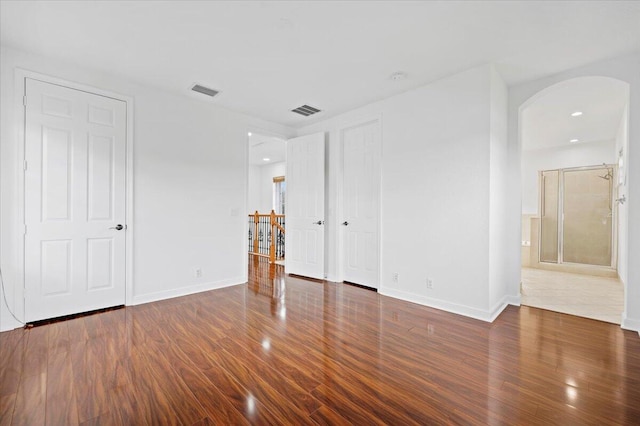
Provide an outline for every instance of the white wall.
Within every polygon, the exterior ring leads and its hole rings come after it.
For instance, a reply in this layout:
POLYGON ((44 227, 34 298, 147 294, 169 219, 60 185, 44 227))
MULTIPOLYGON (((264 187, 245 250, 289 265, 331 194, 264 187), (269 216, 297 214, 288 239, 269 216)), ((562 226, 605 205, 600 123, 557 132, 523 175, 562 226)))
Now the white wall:
MULTIPOLYGON (((483 319, 490 319, 492 315, 489 296, 490 138, 492 67, 482 66, 443 79, 422 87, 366 106, 301 129, 299 135, 328 131, 327 219, 326 255, 328 260, 327 273, 330 279, 341 280, 341 227, 336 225, 342 221, 340 129, 365 119, 380 118, 382 122, 381 195, 381 293, 483 319), (433 278, 434 289, 426 289, 426 277, 433 278), (393 272, 399 273, 399 283, 393 283, 393 272)), ((504 163, 504 125, 496 116, 495 134, 496 157, 499 164, 504 163)), ((505 87, 495 76, 495 114, 504 114, 505 87)), ((494 299, 504 298, 497 285, 494 299)), ((507 276, 497 279, 503 283, 507 276)))
POLYGON ((489 305, 492 319, 500 313, 505 302, 520 303, 515 294, 508 298, 509 278, 507 265, 512 259, 515 254, 507 252, 508 242, 508 236, 504 224, 507 218, 508 195, 507 190, 508 158, 508 90, 506 85, 499 74, 492 67, 490 78, 490 170, 490 204, 489 255, 489 305))
MULTIPOLYGON (((512 87, 509 91, 509 161, 511 165, 509 175, 510 211, 514 212, 509 217, 506 224, 510 236, 509 240, 510 250, 519 251, 521 243, 520 235, 522 203, 521 192, 521 150, 519 134, 519 110, 546 88, 571 78, 587 76, 603 76, 617 79, 629 83, 630 93, 628 138, 629 142, 627 159, 628 163, 627 190, 627 231, 628 244, 626 256, 627 262, 627 281, 625 285, 625 309, 622 322, 624 328, 640 331, 640 262, 633 260, 640 259, 640 53, 636 53, 590 64, 548 77, 512 87)), ((510 273, 519 273, 520 266, 519 261, 510 266, 510 273)))
MULTIPOLYGON (((1 124, 0 143, 1 162, 0 211, 0 261, 9 303, 18 316, 22 318, 22 285, 18 281, 17 246, 17 231, 20 221, 16 216, 17 183, 17 130, 22 118, 14 106, 14 98, 23 96, 14 92, 14 69, 18 67, 130 96, 135 99, 134 120, 134 216, 129 224, 134 236, 133 303, 139 303, 242 282, 246 281, 246 217, 241 213, 246 211, 247 157, 247 129, 262 128, 284 135, 292 135, 292 129, 228 111, 208 102, 171 94, 120 79, 105 72, 84 69, 76 64, 68 64, 2 47, 0 51, 1 124), (195 278, 195 267, 202 268, 203 278, 195 278)), ((0 302, 0 329, 5 330, 18 326, 10 317, 4 305, 0 302)))
POLYGON ((548 148, 522 151, 522 214, 538 214, 538 204, 539 200, 538 187, 538 171, 583 166, 599 165, 603 163, 612 164, 616 162, 615 149, 615 140, 597 142, 573 144, 560 147, 548 148))
POLYGON ((249 197, 248 214, 255 213, 256 209, 261 214, 270 213, 273 208, 273 177, 285 176, 286 162, 278 162, 258 166, 252 164, 249 169, 249 176, 250 184, 249 197))
POLYGON ((257 165, 249 165, 248 176, 248 198, 247 209, 246 213, 249 214, 255 213, 256 210, 260 212, 261 206, 261 167, 257 165))

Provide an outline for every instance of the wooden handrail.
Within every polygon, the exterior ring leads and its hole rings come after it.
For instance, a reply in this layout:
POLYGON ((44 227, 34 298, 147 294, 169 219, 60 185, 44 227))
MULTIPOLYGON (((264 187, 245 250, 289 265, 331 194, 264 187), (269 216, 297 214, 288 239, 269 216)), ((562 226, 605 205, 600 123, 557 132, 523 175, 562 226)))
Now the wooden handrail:
POLYGON ((253 214, 248 215, 249 218, 253 218, 254 228, 253 252, 249 254, 265 257, 269 256, 270 263, 274 263, 276 259, 276 229, 283 233, 286 232, 285 228, 278 223, 278 218, 284 218, 285 214, 276 214, 273 209, 269 214, 261 214, 257 211, 253 214), (263 254, 259 252, 259 226, 261 218, 266 218, 269 217, 269 225, 271 229, 271 240, 269 248, 269 255, 263 254))
POLYGON ((280 224, 276 223, 274 225, 283 233, 285 233, 286 232, 284 226, 283 228, 280 224))

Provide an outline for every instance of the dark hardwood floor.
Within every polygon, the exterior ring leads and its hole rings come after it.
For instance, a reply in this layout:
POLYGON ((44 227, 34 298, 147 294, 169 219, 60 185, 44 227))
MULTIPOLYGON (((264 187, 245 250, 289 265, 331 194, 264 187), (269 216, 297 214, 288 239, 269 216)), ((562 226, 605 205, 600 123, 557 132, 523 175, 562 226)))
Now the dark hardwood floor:
POLYGON ((640 337, 610 324, 527 307, 510 307, 491 324, 389 298, 358 287, 285 277, 279 267, 252 262, 249 284, 87 316, 25 330, 21 329, 0 334, 0 425, 100 425, 317 424, 395 425, 428 424, 640 424, 640 337))

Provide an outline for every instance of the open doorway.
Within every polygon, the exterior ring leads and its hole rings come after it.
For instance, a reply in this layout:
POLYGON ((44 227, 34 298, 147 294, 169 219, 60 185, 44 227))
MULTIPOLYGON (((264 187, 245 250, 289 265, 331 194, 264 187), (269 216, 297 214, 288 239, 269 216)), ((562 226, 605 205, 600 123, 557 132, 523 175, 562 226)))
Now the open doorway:
POLYGON ((627 138, 629 91, 627 83, 604 77, 582 77, 565 81, 542 91, 520 109, 522 153, 522 304, 620 324, 624 303, 624 286, 619 277, 625 274, 626 262, 617 262, 620 255, 626 260, 626 209, 622 208, 626 183, 625 157, 628 143, 627 138))
POLYGON ((247 206, 248 234, 248 252, 251 260, 259 261, 283 266, 286 253, 285 247, 286 213, 286 141, 278 137, 249 131, 248 136, 249 153, 248 158, 248 202, 247 206))

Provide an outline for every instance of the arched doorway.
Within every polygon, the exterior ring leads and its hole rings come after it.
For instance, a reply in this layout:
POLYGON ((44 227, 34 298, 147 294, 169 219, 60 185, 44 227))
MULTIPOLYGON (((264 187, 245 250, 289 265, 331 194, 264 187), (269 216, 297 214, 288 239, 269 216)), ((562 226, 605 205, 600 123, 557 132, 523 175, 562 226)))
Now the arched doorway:
POLYGON ((627 213, 625 204, 627 189, 627 175, 629 84, 610 77, 589 76, 568 79, 538 91, 519 107, 519 138, 521 150, 522 242, 521 303, 528 305, 620 324, 624 305, 624 290, 622 282, 626 282, 627 254, 627 213))

